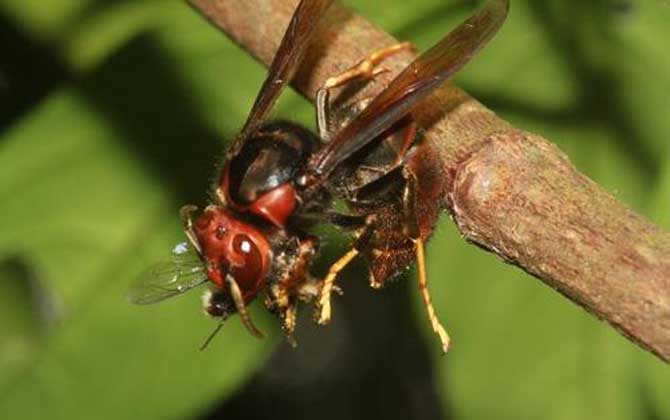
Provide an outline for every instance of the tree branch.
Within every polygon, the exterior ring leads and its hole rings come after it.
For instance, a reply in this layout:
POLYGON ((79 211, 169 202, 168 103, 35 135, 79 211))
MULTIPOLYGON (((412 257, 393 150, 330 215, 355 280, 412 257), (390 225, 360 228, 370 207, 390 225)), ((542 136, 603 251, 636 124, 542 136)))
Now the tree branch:
MULTIPOLYGON (((425 139, 437 153, 444 184, 444 204, 464 237, 527 271, 615 328, 631 340, 666 361, 670 361, 670 235, 631 210, 574 168, 562 152, 542 137, 516 129, 453 85, 447 85, 424 102, 415 114, 420 125, 426 129, 425 139)), ((326 78, 342 71, 373 51, 397 42, 383 31, 336 3, 330 10, 292 85, 310 100, 326 78)), ((188 0, 191 5, 264 64, 270 63, 298 0, 188 0)), ((351 97, 352 101, 375 94, 413 59, 412 53, 401 53, 383 62, 391 71, 381 77, 381 83, 370 83, 351 97)))

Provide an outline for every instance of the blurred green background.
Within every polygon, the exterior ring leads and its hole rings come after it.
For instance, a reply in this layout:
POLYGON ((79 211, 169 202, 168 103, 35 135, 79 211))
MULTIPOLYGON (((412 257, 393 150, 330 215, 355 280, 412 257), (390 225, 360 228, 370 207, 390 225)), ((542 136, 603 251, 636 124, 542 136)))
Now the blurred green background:
MULTIPOLYGON (((123 292, 142 269, 166 256, 174 244, 182 240, 177 210, 185 202, 203 203, 214 163, 245 118, 266 71, 180 1, 0 0, 0 365, 0 419, 233 419, 237 418, 536 419, 670 419, 670 368, 534 279, 473 246, 465 244, 445 215, 428 247, 428 270, 438 311, 454 339, 454 349, 444 357, 427 324, 412 273, 381 291, 369 290, 359 265, 352 267, 342 281, 347 294, 336 298, 333 324, 316 328, 305 310, 298 331, 299 348, 293 350, 281 340, 277 323, 257 304, 252 312, 270 338, 260 341, 246 334, 234 318, 205 353, 196 350, 215 324, 202 315, 197 291, 150 308, 127 305, 123 292)), ((460 85, 507 120, 555 141, 581 170, 616 196, 666 229, 670 227, 670 53, 670 4, 665 0, 518 1, 513 1, 510 17, 495 41, 456 78, 460 85)), ((432 0, 347 0, 348 4, 399 38, 427 48, 472 11, 479 2, 432 0)), ((275 114, 313 126, 313 107, 292 92, 284 94, 275 114)), ((329 235, 321 267, 343 250, 342 239, 329 235)))

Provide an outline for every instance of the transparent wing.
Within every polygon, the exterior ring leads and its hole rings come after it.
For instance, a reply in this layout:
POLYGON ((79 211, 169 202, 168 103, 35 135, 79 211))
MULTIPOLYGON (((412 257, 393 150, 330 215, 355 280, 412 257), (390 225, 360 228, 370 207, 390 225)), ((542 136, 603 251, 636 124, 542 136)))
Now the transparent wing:
POLYGON ((130 302, 137 304, 152 304, 185 292, 208 281, 204 265, 193 249, 184 242, 175 247, 169 260, 156 264, 140 275, 130 289, 127 296, 130 302))
POLYGON ((320 19, 334 0, 302 0, 295 11, 273 60, 267 77, 257 97, 240 136, 238 138, 240 142, 252 131, 265 120, 268 114, 285 85, 291 80, 303 57, 320 19))
POLYGON ((413 107, 465 65, 473 56, 491 40, 505 20, 509 7, 509 0, 490 0, 476 13, 451 32, 437 44, 421 55, 395 78, 369 105, 346 126, 335 135, 332 140, 312 157, 309 164, 310 174, 316 185, 323 182, 336 166, 360 149, 411 111, 413 107))

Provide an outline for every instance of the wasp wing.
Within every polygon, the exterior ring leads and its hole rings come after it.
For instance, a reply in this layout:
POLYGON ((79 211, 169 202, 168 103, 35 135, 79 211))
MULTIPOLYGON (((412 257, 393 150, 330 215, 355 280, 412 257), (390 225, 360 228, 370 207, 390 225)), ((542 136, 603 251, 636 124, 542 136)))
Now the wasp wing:
POLYGON ((451 32, 437 44, 421 55, 405 69, 359 114, 346 126, 335 135, 329 143, 313 155, 308 166, 313 185, 324 182, 335 167, 371 141, 411 111, 415 105, 460 69, 482 48, 491 40, 505 20, 509 7, 509 0, 490 0, 484 7, 451 32))
MULTIPOLYGON (((261 124, 265 119, 285 85, 291 80, 301 61, 318 24, 320 19, 331 4, 333 0, 302 0, 296 9, 280 44, 270 67, 268 75, 262 86, 248 117, 237 143, 241 143, 246 136, 261 124)), ((237 144, 232 148, 233 152, 241 146, 237 144)))
POLYGON ((176 246, 170 259, 156 264, 140 275, 129 291, 127 296, 130 302, 137 304, 152 304, 183 293, 208 281, 204 264, 192 248, 183 243, 176 246))

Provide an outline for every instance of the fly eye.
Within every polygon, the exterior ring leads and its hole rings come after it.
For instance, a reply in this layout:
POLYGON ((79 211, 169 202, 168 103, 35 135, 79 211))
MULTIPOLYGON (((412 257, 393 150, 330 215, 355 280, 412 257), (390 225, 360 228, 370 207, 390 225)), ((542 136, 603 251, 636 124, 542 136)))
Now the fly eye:
POLYGON ((221 240, 222 239, 223 239, 226 233, 226 229, 222 226, 221 225, 216 228, 216 232, 215 232, 217 239, 221 240))
POLYGON ((233 240, 233 249, 245 261, 242 265, 231 267, 232 274, 235 279, 241 286, 247 285, 252 286, 258 281, 262 271, 262 256, 256 244, 245 234, 237 234, 233 240))

